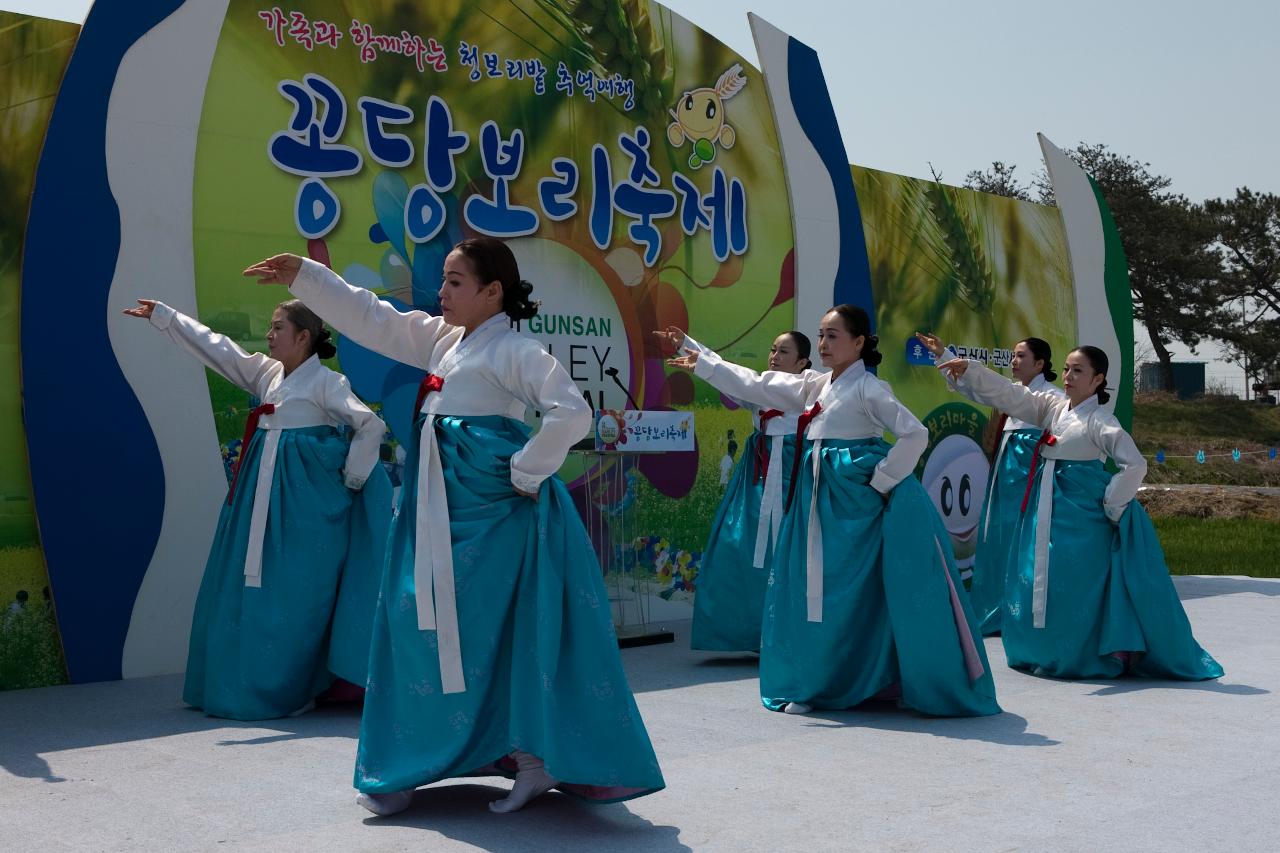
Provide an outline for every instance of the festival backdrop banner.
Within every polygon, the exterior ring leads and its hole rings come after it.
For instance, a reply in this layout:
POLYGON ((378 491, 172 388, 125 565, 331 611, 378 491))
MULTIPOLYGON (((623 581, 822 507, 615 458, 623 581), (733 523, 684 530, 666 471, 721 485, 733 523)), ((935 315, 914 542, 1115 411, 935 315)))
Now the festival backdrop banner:
MULTIPOLYGON (((792 327, 812 333, 828 305, 851 301, 870 310, 886 356, 879 373, 930 427, 933 442, 920 470, 963 555, 983 490, 982 436, 988 412, 949 394, 909 336, 925 327, 1000 368, 1017 338, 1038 333, 1061 353, 1099 318, 1120 330, 1126 307, 1109 277, 1105 299, 1076 299, 1089 253, 1102 244, 1108 277, 1119 267, 1101 202, 1079 215, 849 166, 816 53, 753 18, 764 76, 724 45, 659 5, 645 0, 554 0, 406 3, 389 0, 316 0, 280 5, 244 0, 98 0, 89 14, 58 94, 36 176, 21 270, 23 397, 35 500, 70 678, 84 681, 181 671, 194 598, 250 399, 121 311, 143 297, 160 298, 258 352, 281 289, 250 284, 239 273, 249 263, 283 250, 309 255, 395 305, 435 311, 443 256, 462 237, 488 233, 508 240, 543 309, 520 329, 559 357, 594 408, 692 411, 695 449, 663 454, 574 453, 562 473, 593 533, 619 614, 630 604, 653 619, 688 617, 708 528, 751 420, 707 385, 666 367, 650 333, 673 324, 733 360, 763 370, 773 336, 792 327), (41 334, 57 316, 59 335, 41 334)), ((420 374, 343 339, 333 363, 390 425, 382 458, 395 479, 420 374)), ((1050 162, 1055 187, 1069 168, 1050 162)))
MULTIPOLYGON (((275 4, 242 0, 149 0, 94 5, 53 117, 28 239, 24 322, 53 307, 48 288, 65 262, 66 221, 97 223, 78 271, 84 310, 68 331, 85 341, 73 359, 33 336, 24 337, 24 359, 43 368, 28 378, 34 476, 47 484, 40 519, 51 542, 50 569, 71 610, 63 631, 72 678, 77 681, 180 670, 191 608, 249 397, 172 350, 160 335, 118 313, 139 297, 160 298, 257 351, 282 290, 248 283, 239 271, 263 256, 286 250, 309 255, 394 304, 435 311, 443 258, 459 238, 486 233, 508 240, 543 309, 520 329, 560 358, 594 408, 699 409, 695 450, 643 457, 573 456, 563 472, 577 500, 647 535, 601 537, 611 564, 672 586, 669 564, 684 564, 691 578, 716 504, 723 436, 750 423, 682 372, 669 376, 650 332, 697 317, 706 342, 743 361, 761 358, 777 328, 791 327, 791 214, 761 76, 740 55, 654 2, 618 0, 404 4, 385 0, 275 4), (113 418, 65 452, 72 423, 86 410, 112 410, 113 418), (79 368, 91 389, 78 399, 65 398, 54 374, 79 368), (110 469, 111 448, 130 447, 129 482, 110 469), (649 553, 648 535, 660 536, 670 560, 649 553), (97 569, 109 540, 110 578, 97 569), (626 477, 604 476, 620 464, 626 477)), ((390 425, 383 459, 395 475, 419 374, 344 339, 334 363, 390 425)))
MULTIPOLYGON (((0 167, 0 423, 0 446, 5 447, 0 467, 0 690, 40 686, 64 682, 65 673, 55 620, 52 593, 39 540, 23 422, 19 341, 20 265, 28 207, 40 149, 59 85, 80 29, 77 25, 0 11, 0 167)), ((56 328, 57 318, 45 318, 48 325, 56 328)))

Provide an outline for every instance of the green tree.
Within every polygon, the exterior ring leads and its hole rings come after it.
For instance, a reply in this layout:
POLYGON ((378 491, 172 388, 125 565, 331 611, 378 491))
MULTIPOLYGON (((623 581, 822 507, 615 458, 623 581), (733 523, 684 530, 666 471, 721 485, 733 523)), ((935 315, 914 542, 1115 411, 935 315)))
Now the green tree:
POLYGON ((1245 369, 1247 385, 1267 387, 1268 383, 1255 381, 1275 372, 1280 357, 1280 195, 1257 193, 1246 187, 1238 188, 1234 198, 1207 201, 1204 208, 1214 224, 1214 250, 1221 263, 1220 294, 1233 307, 1225 312, 1218 335, 1245 369))
POLYGON ((1000 161, 994 161, 988 170, 972 170, 966 175, 964 187, 982 192, 1031 202, 1031 187, 1022 185, 1014 175, 1017 167, 1000 161))

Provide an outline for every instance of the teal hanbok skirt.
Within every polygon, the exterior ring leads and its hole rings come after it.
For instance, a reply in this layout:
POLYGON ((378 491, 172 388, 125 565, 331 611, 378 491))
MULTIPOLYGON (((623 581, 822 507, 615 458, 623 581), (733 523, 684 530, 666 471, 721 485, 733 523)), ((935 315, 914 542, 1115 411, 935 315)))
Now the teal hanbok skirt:
MULTIPOLYGON (((762 442, 767 449, 772 447, 773 439, 755 431, 747 440, 715 516, 698 575, 694 604, 691 647, 697 650, 759 652, 762 620, 772 554, 776 546, 771 533, 762 568, 754 566, 759 521, 767 467, 759 455, 762 442)), ((781 487, 784 500, 789 481, 797 437, 784 436, 781 487)))
POLYGON ((1020 509, 1030 473, 1032 456, 1042 430, 1029 428, 1008 431, 1001 454, 992 467, 990 484, 981 516, 981 523, 970 589, 970 600, 984 637, 1000 633, 1007 574, 1009 570, 1012 545, 1021 516, 1020 509))
POLYGON ((391 536, 375 620, 369 676, 353 784, 364 792, 395 792, 458 776, 512 772, 506 757, 516 749, 540 757, 563 791, 597 802, 617 801, 652 793, 664 787, 662 775, 623 670, 600 566, 583 525, 563 483, 554 476, 543 482, 536 502, 515 492, 510 481, 510 458, 528 441, 525 424, 500 416, 436 417, 435 433, 446 484, 465 692, 443 693, 435 630, 419 630, 415 603, 414 550, 420 427, 415 433, 391 536))
POLYGON ((1002 618, 1002 638, 1009 665, 1060 678, 1111 678, 1127 671, 1147 677, 1199 680, 1221 677, 1223 669, 1196 641, 1169 574, 1155 530, 1143 507, 1133 500, 1116 526, 1104 514, 1103 497, 1111 476, 1100 461, 1057 461, 1055 465, 1044 628, 1034 628, 1032 605, 1038 501, 1044 466, 1039 464, 1031 497, 1017 529, 1002 618))
POLYGON ((377 545, 388 530, 390 485, 381 466, 375 466, 363 493, 353 493, 344 486, 342 472, 349 442, 333 427, 322 426, 281 430, 263 545, 261 587, 246 587, 244 571, 259 462, 268 431, 258 429, 243 452, 239 479, 231 503, 224 502, 195 605, 183 700, 213 716, 242 720, 277 719, 300 709, 332 684, 331 660, 340 663, 339 676, 363 684, 381 552, 377 545), (331 632, 336 607, 343 620, 339 632, 331 632))
POLYGON ((784 519, 768 592, 762 635, 760 686, 763 705, 779 711, 792 701, 830 710, 850 708, 875 697, 900 696, 903 704, 923 713, 939 716, 974 716, 1000 713, 978 625, 955 565, 947 531, 918 479, 908 476, 891 491, 887 501, 869 484, 876 465, 890 448, 883 439, 833 440, 822 441, 817 498, 824 556, 822 622, 809 622, 806 597, 808 519, 813 487, 812 442, 806 442, 794 502, 784 519))

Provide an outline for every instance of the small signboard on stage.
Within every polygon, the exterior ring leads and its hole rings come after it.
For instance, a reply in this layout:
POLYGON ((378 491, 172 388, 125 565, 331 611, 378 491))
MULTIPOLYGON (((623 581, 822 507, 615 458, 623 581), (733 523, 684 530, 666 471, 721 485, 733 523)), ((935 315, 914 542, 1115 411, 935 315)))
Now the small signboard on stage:
POLYGON ((694 413, 680 411, 612 410, 597 410, 595 425, 595 450, 631 453, 690 451, 695 450, 694 425, 694 413))

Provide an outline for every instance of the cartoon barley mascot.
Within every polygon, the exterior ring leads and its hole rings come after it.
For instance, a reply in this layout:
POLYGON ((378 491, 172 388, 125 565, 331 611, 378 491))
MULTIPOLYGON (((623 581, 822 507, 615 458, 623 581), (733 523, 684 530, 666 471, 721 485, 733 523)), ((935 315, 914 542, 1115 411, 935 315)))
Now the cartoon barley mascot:
POLYGON ((674 120, 668 127, 667 136, 672 147, 681 147, 686 140, 694 146, 688 165, 695 170, 715 159, 717 142, 723 150, 733 147, 736 136, 734 129, 726 122, 724 102, 738 93, 747 83, 741 64, 735 64, 721 75, 714 88, 701 88, 686 92, 670 112, 674 120))

